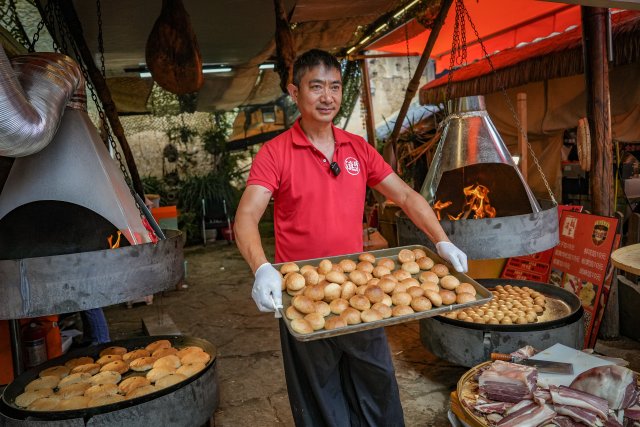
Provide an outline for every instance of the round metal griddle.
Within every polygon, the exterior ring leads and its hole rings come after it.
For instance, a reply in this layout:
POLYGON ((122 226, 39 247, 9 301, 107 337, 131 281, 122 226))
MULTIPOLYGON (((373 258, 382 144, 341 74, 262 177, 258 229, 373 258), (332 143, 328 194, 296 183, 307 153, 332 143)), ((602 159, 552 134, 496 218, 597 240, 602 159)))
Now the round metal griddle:
MULTIPOLYGON (((62 420, 83 419, 87 425, 116 425, 120 422, 125 422, 129 425, 148 425, 169 420, 173 416, 178 416, 186 425, 197 420, 202 424, 212 415, 218 404, 219 397, 216 372, 216 348, 206 340, 192 337, 171 335, 163 336, 142 337, 116 341, 73 351, 65 355, 51 360, 23 373, 5 388, 0 403, 0 413, 14 420, 62 420), (174 347, 199 346, 212 357, 203 370, 179 383, 150 394, 121 402, 85 409, 62 411, 30 411, 15 405, 15 398, 24 392, 26 385, 37 378, 42 370, 54 366, 62 365, 70 359, 87 356, 97 359, 103 349, 112 346, 121 346, 131 350, 142 348, 159 339, 168 339, 174 347), (182 394, 184 398, 175 398, 178 393, 182 394), (96 422, 92 423, 87 421, 94 418, 96 422), (145 405, 149 408, 141 410, 145 405)), ((123 379, 140 373, 129 371, 123 375, 123 379)))
POLYGON ((538 321, 534 323, 505 325, 501 324, 482 324, 453 319, 438 315, 437 320, 454 325, 467 328, 488 331, 530 331, 544 329, 549 329, 566 324, 582 317, 583 310, 579 298, 574 294, 560 287, 543 283, 520 280, 502 279, 478 279, 477 281, 490 290, 499 285, 505 286, 510 284, 514 287, 528 287, 543 294, 546 299, 546 308, 542 315, 538 317, 538 321))

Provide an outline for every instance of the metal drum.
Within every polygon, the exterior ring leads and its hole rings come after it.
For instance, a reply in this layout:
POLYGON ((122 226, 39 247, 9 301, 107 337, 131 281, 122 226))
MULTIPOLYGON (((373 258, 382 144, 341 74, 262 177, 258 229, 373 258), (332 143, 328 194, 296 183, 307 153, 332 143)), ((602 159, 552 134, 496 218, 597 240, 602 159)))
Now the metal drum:
POLYGON ((477 281, 485 287, 490 289, 498 285, 526 286, 545 295, 550 304, 549 313, 545 313, 540 322, 522 325, 503 325, 479 324, 451 319, 440 316, 420 320, 420 332, 421 340, 426 349, 441 358, 462 366, 470 367, 489 360, 491 352, 510 353, 526 345, 530 345, 539 350, 546 349, 557 342, 579 350, 584 344, 584 335, 583 308, 577 296, 562 288, 542 283, 519 280, 501 279, 478 279, 477 281))
POLYGON ((45 427, 80 426, 179 426, 190 427, 203 425, 211 418, 219 403, 219 387, 217 373, 216 349, 212 344, 202 339, 182 336, 154 336, 136 338, 112 342, 75 351, 49 361, 20 375, 5 388, 0 403, 0 426, 41 426, 45 427), (169 339, 175 347, 199 346, 213 357, 203 370, 182 382, 145 396, 108 405, 85 409, 53 412, 36 412, 17 407, 14 403, 16 397, 21 394, 28 383, 37 378, 40 371, 48 367, 60 365, 73 358, 84 356, 96 357, 102 349, 111 346, 122 346, 128 349, 141 348, 159 339, 169 339))

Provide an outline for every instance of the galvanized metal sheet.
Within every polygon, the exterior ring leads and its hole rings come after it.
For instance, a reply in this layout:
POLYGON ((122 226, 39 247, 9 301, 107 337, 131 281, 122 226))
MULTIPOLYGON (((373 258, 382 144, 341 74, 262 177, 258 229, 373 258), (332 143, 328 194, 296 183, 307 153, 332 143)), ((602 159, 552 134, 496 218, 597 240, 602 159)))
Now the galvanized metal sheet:
MULTIPOLYGON (((434 252, 423 246, 417 245, 412 245, 401 247, 370 251, 377 259, 385 257, 397 262, 398 254, 402 249, 422 249, 437 263, 445 264, 449 267, 451 274, 463 282, 467 282, 473 285, 477 292, 476 301, 462 304, 455 304, 433 308, 423 312, 418 312, 407 315, 353 325, 331 330, 321 330, 306 334, 296 333, 291 326, 291 322, 285 315, 285 310, 291 303, 291 296, 283 291, 283 302, 284 308, 280 310, 284 321, 291 335, 299 341, 308 341, 332 337, 412 321, 433 316, 454 310, 471 306, 481 305, 489 301, 493 295, 485 288, 467 275, 455 271, 452 266, 434 252)), ((296 261, 299 266, 308 265, 316 266, 324 259, 337 262, 343 259, 350 259, 357 262, 359 253, 330 257, 296 261)), ((277 270, 284 263, 273 265, 277 270)))
POLYGON ((44 257, 12 260, 0 260, 0 319, 17 319, 72 312, 116 304, 132 300, 171 288, 184 276, 184 262, 182 234, 176 230, 167 230, 167 239, 160 241, 156 244, 144 244, 105 250, 44 257))

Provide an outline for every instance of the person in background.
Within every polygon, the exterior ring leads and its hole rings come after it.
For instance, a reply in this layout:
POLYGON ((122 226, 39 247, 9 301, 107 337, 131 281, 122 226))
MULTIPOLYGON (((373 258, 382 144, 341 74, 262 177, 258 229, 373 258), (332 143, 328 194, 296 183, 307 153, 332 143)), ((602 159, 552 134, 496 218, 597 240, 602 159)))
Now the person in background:
MULTIPOLYGON (((440 256, 451 263, 457 271, 467 272, 467 256, 450 242, 427 201, 399 178, 375 149, 360 137, 335 127, 332 122, 340 108, 342 96, 340 65, 335 57, 326 52, 314 49, 302 54, 293 65, 293 83, 288 85, 288 92, 300 111, 300 117, 291 128, 265 144, 255 157, 247 184, 236 213, 235 230, 238 248, 255 275, 252 296, 260 311, 271 312, 282 306, 281 275, 265 257, 257 224, 273 196, 277 263, 361 252, 363 247, 362 220, 367 186, 375 189, 400 206, 416 225, 435 243, 440 256)), ((289 334, 284 322, 280 319, 280 333, 284 367, 292 413, 297 426, 402 426, 404 421, 394 369, 384 330, 380 328, 315 341, 299 342, 289 334)))

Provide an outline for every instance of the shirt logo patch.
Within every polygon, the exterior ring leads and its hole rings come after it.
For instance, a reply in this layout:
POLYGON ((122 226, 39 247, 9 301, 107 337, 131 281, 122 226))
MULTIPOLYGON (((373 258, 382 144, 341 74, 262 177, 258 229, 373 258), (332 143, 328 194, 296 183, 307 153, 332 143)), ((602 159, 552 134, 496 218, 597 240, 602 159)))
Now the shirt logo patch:
POLYGON ((344 165, 347 172, 352 175, 358 175, 360 172, 360 168, 359 161, 356 159, 352 157, 347 157, 345 160, 344 165))

